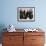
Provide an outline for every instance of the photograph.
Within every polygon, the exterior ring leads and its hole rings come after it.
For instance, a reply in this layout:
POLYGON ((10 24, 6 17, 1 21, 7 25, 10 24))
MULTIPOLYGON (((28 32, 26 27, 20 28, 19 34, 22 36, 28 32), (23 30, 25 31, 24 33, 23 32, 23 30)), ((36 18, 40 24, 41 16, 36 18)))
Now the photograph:
POLYGON ((28 21, 30 22, 31 21, 35 21, 35 7, 18 7, 17 10, 17 19, 18 21, 22 21, 27 22, 25 21, 29 22, 28 21))

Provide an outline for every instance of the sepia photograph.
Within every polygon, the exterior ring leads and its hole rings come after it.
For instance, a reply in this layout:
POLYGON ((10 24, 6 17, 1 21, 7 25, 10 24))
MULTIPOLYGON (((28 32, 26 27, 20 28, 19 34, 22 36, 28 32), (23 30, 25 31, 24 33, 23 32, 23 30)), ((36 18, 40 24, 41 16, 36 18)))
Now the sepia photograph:
POLYGON ((35 21, 35 7, 18 7, 17 10, 17 19, 18 21, 22 21, 27 22, 25 21, 29 22, 28 21, 30 22, 31 21, 35 21))

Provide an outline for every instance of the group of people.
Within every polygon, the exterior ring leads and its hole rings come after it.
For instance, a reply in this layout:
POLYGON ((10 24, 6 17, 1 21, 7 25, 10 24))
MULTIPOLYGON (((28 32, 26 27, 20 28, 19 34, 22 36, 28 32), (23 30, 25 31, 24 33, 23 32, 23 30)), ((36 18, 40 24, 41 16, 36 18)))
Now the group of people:
POLYGON ((25 11, 27 10, 21 10, 20 8, 20 19, 28 19, 26 18, 32 19, 33 17, 33 12, 34 11, 30 10, 25 11))

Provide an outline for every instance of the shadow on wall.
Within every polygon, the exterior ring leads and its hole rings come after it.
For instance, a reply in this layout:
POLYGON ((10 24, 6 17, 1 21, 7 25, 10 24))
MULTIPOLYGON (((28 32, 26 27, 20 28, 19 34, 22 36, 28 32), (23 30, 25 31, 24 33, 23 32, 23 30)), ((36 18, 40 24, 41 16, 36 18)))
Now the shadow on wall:
POLYGON ((4 24, 0 24, 0 43, 2 43, 2 38, 3 34, 1 34, 7 30, 4 30, 4 28, 6 28, 4 24))

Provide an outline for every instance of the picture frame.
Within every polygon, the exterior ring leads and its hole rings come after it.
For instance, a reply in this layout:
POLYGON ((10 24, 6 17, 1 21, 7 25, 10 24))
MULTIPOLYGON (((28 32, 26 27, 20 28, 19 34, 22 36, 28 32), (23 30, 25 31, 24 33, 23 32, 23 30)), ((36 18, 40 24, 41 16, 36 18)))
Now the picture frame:
POLYGON ((18 7, 17 10, 17 20, 21 22, 34 22, 35 20, 35 7, 18 7))

